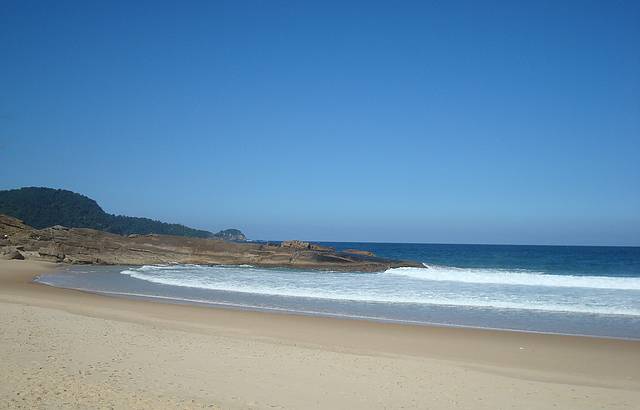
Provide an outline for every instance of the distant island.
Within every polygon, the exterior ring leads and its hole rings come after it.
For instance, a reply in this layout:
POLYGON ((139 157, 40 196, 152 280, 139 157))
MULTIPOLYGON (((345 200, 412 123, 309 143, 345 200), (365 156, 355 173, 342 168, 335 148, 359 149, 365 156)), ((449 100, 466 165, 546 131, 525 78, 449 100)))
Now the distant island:
POLYGON ((229 241, 243 241, 247 239, 239 229, 226 229, 214 234, 208 231, 191 228, 180 224, 162 222, 147 218, 108 214, 100 207, 96 201, 88 197, 68 190, 39 187, 26 187, 24 188, 0 191, 0 213, 20 219, 28 225, 38 229, 59 225, 71 228, 88 228, 125 236, 133 234, 147 235, 154 234, 204 238, 217 238, 229 241))

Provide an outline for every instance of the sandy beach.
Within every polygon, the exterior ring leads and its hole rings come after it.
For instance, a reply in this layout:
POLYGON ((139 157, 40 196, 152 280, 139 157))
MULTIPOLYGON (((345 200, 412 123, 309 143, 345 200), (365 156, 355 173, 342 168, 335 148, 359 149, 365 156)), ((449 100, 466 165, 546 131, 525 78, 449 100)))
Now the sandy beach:
POLYGON ((56 271, 58 265, 29 261, 0 261, 0 408, 318 408, 543 409, 636 408, 640 402, 640 342, 621 340, 469 329, 403 325, 189 306, 108 297, 31 283, 34 274, 56 271))

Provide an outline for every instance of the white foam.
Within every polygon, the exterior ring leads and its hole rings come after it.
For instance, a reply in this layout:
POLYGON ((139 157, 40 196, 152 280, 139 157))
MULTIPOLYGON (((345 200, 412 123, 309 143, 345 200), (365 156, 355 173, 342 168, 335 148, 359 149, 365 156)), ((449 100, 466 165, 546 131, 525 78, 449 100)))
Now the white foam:
POLYGON ((492 269, 472 269, 430 265, 424 268, 414 268, 406 267, 389 269, 384 273, 408 277, 415 279, 434 281, 444 281, 483 284, 535 286, 581 288, 632 290, 640 290, 640 278, 622 277, 551 275, 540 272, 520 271, 492 269))
MULTIPOLYGON (((183 267, 145 267, 123 270, 121 273, 140 280, 163 285, 264 295, 377 303, 395 303, 509 309, 520 309, 565 312, 628 315, 640 315, 640 307, 635 303, 596 299, 582 300, 571 295, 567 297, 541 298, 539 292, 520 292, 516 293, 484 292, 482 288, 475 288, 471 291, 457 292, 454 283, 443 291, 426 284, 421 287, 412 286, 406 277, 445 282, 490 283, 544 286, 564 286, 547 284, 542 285, 539 277, 549 275, 516 273, 517 279, 505 279, 510 273, 504 272, 496 273, 483 270, 470 273, 468 269, 457 270, 456 280, 450 280, 454 273, 441 268, 418 269, 406 268, 393 269, 381 274, 360 274, 338 273, 331 275, 306 272, 286 272, 255 268, 223 267, 183 267)), ((604 289, 620 289, 618 286, 604 289)), ((563 282, 565 288, 569 282, 563 282)))

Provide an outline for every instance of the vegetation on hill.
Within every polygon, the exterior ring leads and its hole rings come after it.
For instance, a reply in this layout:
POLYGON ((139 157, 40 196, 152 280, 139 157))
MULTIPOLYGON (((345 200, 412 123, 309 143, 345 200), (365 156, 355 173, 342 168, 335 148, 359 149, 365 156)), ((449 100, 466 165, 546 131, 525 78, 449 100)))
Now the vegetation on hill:
POLYGON ((222 231, 216 234, 203 230, 194 229, 183 225, 165 223, 147 218, 133 217, 108 214, 93 200, 83 195, 66 190, 35 187, 28 187, 12 190, 0 191, 0 214, 5 214, 20 219, 25 223, 35 228, 40 229, 56 225, 79 228, 91 228, 121 235, 138 234, 160 234, 193 237, 218 237, 222 239, 230 239, 227 231, 236 231, 234 240, 244 236, 240 231, 234 230, 222 231))

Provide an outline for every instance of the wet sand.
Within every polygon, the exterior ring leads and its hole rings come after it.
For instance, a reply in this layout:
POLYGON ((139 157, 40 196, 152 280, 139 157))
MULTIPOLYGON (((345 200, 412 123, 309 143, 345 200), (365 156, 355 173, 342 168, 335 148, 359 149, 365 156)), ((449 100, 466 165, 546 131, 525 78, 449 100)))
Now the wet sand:
POLYGON ((136 408, 396 408, 541 409, 636 408, 640 400, 640 342, 633 341, 472 329, 421 326, 223 309, 124 299, 50 287, 30 282, 35 274, 56 271, 57 265, 31 261, 0 261, 0 408, 93 408, 97 407, 136 408))

